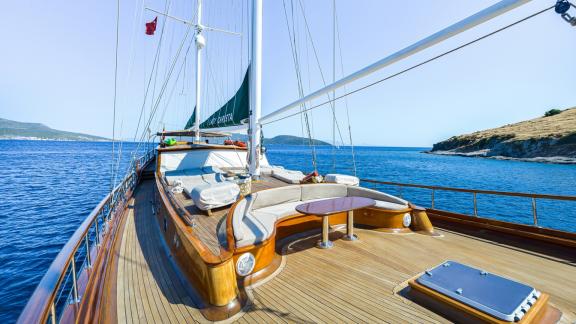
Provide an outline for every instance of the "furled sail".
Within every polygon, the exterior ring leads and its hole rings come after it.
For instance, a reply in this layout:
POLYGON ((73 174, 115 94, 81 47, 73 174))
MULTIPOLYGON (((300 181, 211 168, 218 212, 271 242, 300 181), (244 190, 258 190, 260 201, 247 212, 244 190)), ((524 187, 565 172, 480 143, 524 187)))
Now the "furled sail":
MULTIPOLYGON (((242 83, 235 95, 219 109, 215 112, 203 122, 200 125, 200 129, 206 129, 223 128, 236 126, 247 125, 249 121, 249 110, 250 112, 249 103, 249 67, 248 67, 242 83)), ((186 124, 185 129, 190 129, 194 126, 195 120, 196 108, 194 112, 186 124)))

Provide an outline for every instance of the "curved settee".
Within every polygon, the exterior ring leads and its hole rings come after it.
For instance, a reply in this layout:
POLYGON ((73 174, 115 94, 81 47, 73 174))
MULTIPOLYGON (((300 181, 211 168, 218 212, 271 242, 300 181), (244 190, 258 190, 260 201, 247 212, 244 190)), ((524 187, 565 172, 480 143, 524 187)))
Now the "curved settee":
POLYGON ((367 197, 375 200, 376 204, 373 208, 377 209, 390 210, 399 212, 409 210, 408 202, 402 199, 377 191, 365 188, 340 184, 307 184, 303 185, 296 185, 264 190, 247 196, 238 202, 233 210, 231 222, 236 249, 259 244, 270 238, 275 232, 275 224, 291 216, 297 215, 296 206, 306 202, 338 197, 367 197))

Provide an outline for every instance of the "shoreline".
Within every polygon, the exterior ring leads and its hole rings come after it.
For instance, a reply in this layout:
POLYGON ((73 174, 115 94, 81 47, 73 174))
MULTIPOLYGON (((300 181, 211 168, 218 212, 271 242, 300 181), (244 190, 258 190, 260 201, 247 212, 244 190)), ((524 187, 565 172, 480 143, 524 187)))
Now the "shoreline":
POLYGON ((571 165, 576 164, 576 158, 561 156, 542 157, 524 158, 511 157, 498 155, 498 156, 486 156, 486 150, 477 151, 465 153, 461 152, 445 151, 439 151, 423 151, 423 153, 436 155, 451 156, 458 156, 476 158, 481 158, 499 160, 504 160, 524 162, 554 164, 571 165))

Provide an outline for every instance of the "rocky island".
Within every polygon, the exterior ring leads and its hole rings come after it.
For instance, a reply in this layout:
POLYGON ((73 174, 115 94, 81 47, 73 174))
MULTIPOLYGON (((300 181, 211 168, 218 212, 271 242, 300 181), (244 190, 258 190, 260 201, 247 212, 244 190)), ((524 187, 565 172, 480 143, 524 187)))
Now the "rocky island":
POLYGON ((482 157, 498 159, 506 159, 539 162, 576 164, 576 107, 569 109, 548 111, 545 116, 526 121, 464 135, 455 136, 441 142, 434 144, 432 150, 426 153, 446 155, 455 155, 473 157, 482 157))

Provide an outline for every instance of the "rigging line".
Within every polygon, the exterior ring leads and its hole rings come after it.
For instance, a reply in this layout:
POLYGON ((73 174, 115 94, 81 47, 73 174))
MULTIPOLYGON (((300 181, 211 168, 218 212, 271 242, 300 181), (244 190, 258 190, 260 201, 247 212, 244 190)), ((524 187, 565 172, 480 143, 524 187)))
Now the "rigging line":
MULTIPOLYGON (((302 70, 300 60, 300 54, 298 51, 298 46, 297 39, 302 39, 302 37, 297 37, 298 30, 295 21, 295 15, 294 2, 295 1, 291 0, 291 9, 292 29, 293 45, 295 61, 296 62, 295 67, 297 73, 299 77, 299 88, 300 96, 303 97, 304 95, 304 83, 302 75, 302 70)), ((313 161, 314 171, 317 171, 317 157, 315 143, 313 139, 314 135, 312 131, 312 127, 313 121, 311 121, 311 117, 305 112, 304 117, 306 129, 308 135, 309 145, 312 149, 313 157, 313 161)), ((302 104, 301 109, 303 109, 307 106, 302 104)))
MULTIPOLYGON (((336 82, 336 0, 333 0, 333 13, 333 19, 332 23, 333 31, 332 29, 333 34, 332 41, 333 41, 332 54, 332 82, 336 82)), ((336 121, 335 108, 335 101, 332 105, 333 115, 333 124, 332 135, 333 145, 332 149, 333 161, 333 172, 336 172, 336 164, 335 147, 336 143, 335 132, 336 121)), ((335 98, 336 94, 335 95, 335 88, 332 92, 332 98, 335 98)))
POLYGON ((116 163, 115 173, 115 177, 117 177, 121 159, 122 157, 123 141, 121 140, 123 128, 123 118, 121 121, 119 136, 120 137, 119 146, 116 163))
MULTIPOLYGON (((172 63, 169 69, 164 82, 161 88, 157 99, 155 103, 148 122, 147 127, 151 124, 163 98, 163 95, 166 89, 177 62, 180 56, 182 48, 183 48, 187 38, 191 29, 191 25, 187 30, 187 31, 180 45, 172 63)), ((187 55, 193 41, 191 41, 186 52, 186 56, 187 55)))
MULTIPOLYGON (((164 92, 166 88, 179 57, 180 57, 181 51, 185 43, 191 29, 191 24, 187 29, 187 30, 177 52, 170 67, 168 75, 163 84, 158 97, 155 103, 145 128, 144 129, 148 128, 152 122, 156 112, 158 108, 164 92)), ((188 45, 186 52, 186 56, 190 49, 193 42, 193 38, 188 45)), ((138 146, 140 146, 142 140, 145 135, 145 132, 143 132, 139 142, 138 146)))
MULTIPOLYGON (((357 171, 355 151, 353 140, 351 127, 349 110, 348 99, 346 96, 344 99, 345 108, 346 112, 350 144, 352 157, 353 168, 354 176, 357 176, 357 171)), ((336 32, 338 43, 340 62, 341 72, 344 76, 344 70, 342 50, 342 44, 340 35, 340 31, 337 11, 335 8, 334 12, 334 16, 335 22, 336 32)), ((346 93, 346 86, 344 86, 343 89, 346 93)))
MULTIPOLYGON (((313 50, 314 55, 316 60, 323 84, 326 87, 326 82, 319 58, 313 39, 305 13, 301 0, 298 0, 304 21, 307 33, 308 33, 309 37, 313 50)), ((331 106, 334 123, 339 134, 340 139, 343 143, 343 140, 339 125, 337 122, 335 111, 335 102, 333 99, 331 102, 331 106)), ((327 92, 328 99, 330 100, 330 96, 327 92)))
POLYGON ((117 93, 118 66, 118 59, 119 37, 120 10, 120 0, 117 0, 117 6, 116 29, 115 56, 114 86, 113 109, 113 123, 112 146, 112 152, 111 175, 111 187, 110 191, 113 192, 115 185, 114 163, 115 155, 115 133, 116 115, 117 93))
MULTIPOLYGON (((145 130, 149 128, 153 120, 155 114, 159 106, 162 96, 167 85, 169 81, 174 68, 178 60, 181 50, 184 45, 190 30, 192 29, 189 27, 184 37, 177 53, 173 61, 171 66, 170 71, 163 85, 160 93, 155 105, 151 111, 146 127, 143 131, 136 148, 134 151, 137 152, 142 144, 146 134, 145 130)), ((193 37, 188 46, 185 55, 186 57, 188 54, 190 49, 193 42, 193 37)), ((160 119, 159 124, 162 122, 160 119)))
MULTIPOLYGON (((161 68, 160 61, 162 60, 160 59, 165 49, 166 45, 164 45, 167 42, 169 42, 169 40, 163 37, 162 42, 164 46, 159 49, 157 60, 158 62, 156 69, 151 72, 154 76, 150 104, 150 111, 152 111, 154 105, 155 99, 156 89, 158 82, 158 74, 161 68)), ((168 0, 165 5, 167 9, 166 15, 172 7, 172 1, 168 0)), ((165 35, 168 28, 168 20, 165 16, 164 20, 163 29, 165 29, 165 35)), ((168 52, 167 56, 170 57, 170 52, 168 48, 168 52)), ((172 33, 172 40, 173 42, 174 33, 172 33)), ((145 131, 143 129, 143 134, 145 131)))
MULTIPOLYGON (((171 66, 166 77, 154 106, 147 124, 148 128, 153 121, 157 111, 163 98, 164 93, 167 87, 171 77, 174 69, 186 40, 189 32, 192 29, 189 27, 185 36, 184 37, 171 66)), ((191 41, 186 52, 186 56, 193 42, 191 41)), ((158 120, 158 123, 162 123, 162 120, 158 120)), ((146 134, 143 132, 142 137, 146 134)))
MULTIPOLYGON (((537 16, 555 7, 553 6, 541 10, 524 18, 473 40, 436 56, 391 75, 354 90, 346 93, 337 97, 332 100, 326 101, 306 109, 305 112, 321 107, 329 103, 346 97, 352 94, 356 93, 393 78, 406 73, 417 68, 455 52, 468 46, 487 38, 537 16)), ((265 125, 286 119, 297 115, 304 112, 297 112, 268 122, 261 123, 261 125, 265 125)))
MULTIPOLYGON (((292 36, 292 31, 290 27, 288 18, 287 13, 285 1, 283 0, 284 13, 289 39, 290 47, 294 65, 295 65, 295 71, 297 82, 298 91, 299 95, 301 95, 300 84, 301 83, 296 61, 294 57, 295 55, 295 51, 294 46, 292 42, 293 37, 292 36)), ((307 116, 304 114, 301 115, 301 128, 302 134, 304 137, 304 118, 307 116)), ((302 105, 300 105, 300 109, 302 110, 302 105)))
POLYGON ((183 70, 185 72, 185 68, 186 60, 185 62, 186 55, 182 64, 179 69, 171 91, 165 102, 164 108, 161 115, 160 120, 164 120, 165 114, 171 102, 174 95, 175 90, 178 86, 178 81, 183 70))
MULTIPOLYGON (((292 0, 291 3, 292 33, 290 30, 290 26, 289 22, 286 8, 285 1, 283 0, 284 10, 288 32, 290 39, 290 43, 292 51, 293 58, 299 93, 300 97, 304 97, 304 93, 302 79, 300 71, 300 66, 298 56, 296 38, 296 30, 294 20, 294 5, 292 0)), ((315 146, 312 137, 308 115, 306 112, 306 105, 302 103, 301 107, 301 111, 304 112, 304 116, 305 124, 308 135, 309 146, 311 147, 312 151, 312 159, 314 171, 317 171, 316 154, 315 146)))
MULTIPOLYGON (((158 69, 159 55, 161 46, 163 42, 163 38, 167 19, 164 19, 164 24, 163 22, 158 44, 155 55, 150 76, 146 88, 144 96, 143 102, 139 116, 136 130, 134 136, 134 140, 135 142, 138 135, 140 125, 148 96, 149 91, 151 83, 155 69, 158 69)), ((167 1, 165 7, 165 11, 167 15, 170 7, 171 1, 167 1)), ((144 128, 143 133, 147 132, 144 128)), ((144 56, 145 58, 145 53, 144 56)))

